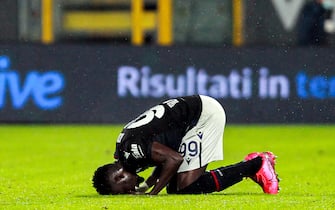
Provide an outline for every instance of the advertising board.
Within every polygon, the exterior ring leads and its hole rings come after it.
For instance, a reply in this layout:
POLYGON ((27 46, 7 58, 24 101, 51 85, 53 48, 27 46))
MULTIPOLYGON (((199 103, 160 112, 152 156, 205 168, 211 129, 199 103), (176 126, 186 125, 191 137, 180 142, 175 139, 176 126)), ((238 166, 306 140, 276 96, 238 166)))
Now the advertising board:
POLYGON ((0 50, 0 123, 125 123, 154 104, 171 97, 186 95, 202 94, 214 97, 225 107, 228 123, 335 123, 335 57, 331 49, 323 48, 314 49, 310 48, 211 48, 199 47, 195 48, 175 47, 168 48, 160 47, 135 47, 123 46, 115 47, 104 45, 54 45, 50 46, 34 45, 1 45, 0 50))

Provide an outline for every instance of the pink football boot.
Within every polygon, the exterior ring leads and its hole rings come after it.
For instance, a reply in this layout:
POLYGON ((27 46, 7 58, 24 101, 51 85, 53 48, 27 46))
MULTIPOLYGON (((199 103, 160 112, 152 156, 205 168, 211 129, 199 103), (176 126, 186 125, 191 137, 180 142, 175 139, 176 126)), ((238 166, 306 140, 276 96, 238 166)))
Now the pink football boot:
POLYGON ((253 159, 259 156, 262 157, 263 162, 261 167, 259 171, 255 174, 255 176, 250 177, 250 178, 262 187, 264 193, 271 194, 277 194, 279 190, 279 186, 278 183, 279 181, 277 175, 275 171, 275 155, 271 152, 255 152, 247 155, 245 158, 246 161, 253 159))

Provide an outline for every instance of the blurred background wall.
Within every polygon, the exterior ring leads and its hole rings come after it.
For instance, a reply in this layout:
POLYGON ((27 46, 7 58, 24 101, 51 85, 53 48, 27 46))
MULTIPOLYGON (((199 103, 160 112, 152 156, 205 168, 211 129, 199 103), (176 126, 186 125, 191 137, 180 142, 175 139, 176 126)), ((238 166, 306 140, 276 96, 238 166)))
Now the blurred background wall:
MULTIPOLYGON (((0 22, 1 31, 0 42, 13 41, 26 42, 59 43, 69 41, 91 41, 138 44, 162 44, 188 45, 245 46, 250 45, 285 46, 293 46, 297 44, 297 29, 300 24, 299 19, 305 4, 312 0, 297 0, 293 1, 275 0, 264 1, 256 0, 210 0, 204 1, 196 0, 72 0, 3 0, 1 5, 0 22)), ((334 28, 332 20, 333 7, 329 6, 326 16, 327 22, 327 34, 328 46, 334 46, 334 28)))
POLYGON ((26 122, 31 123, 123 123, 151 105, 170 97, 194 94, 203 94, 215 97, 224 105, 229 113, 229 121, 235 123, 335 123, 335 68, 334 33, 335 29, 334 0, 271 0, 267 1, 255 0, 56 0, 1 0, 0 11, 0 123, 26 122))

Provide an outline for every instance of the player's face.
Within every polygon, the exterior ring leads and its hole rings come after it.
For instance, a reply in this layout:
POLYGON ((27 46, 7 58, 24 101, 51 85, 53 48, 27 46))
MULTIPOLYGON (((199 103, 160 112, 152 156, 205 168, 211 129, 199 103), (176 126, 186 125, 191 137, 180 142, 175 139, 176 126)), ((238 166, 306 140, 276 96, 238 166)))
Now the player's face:
POLYGON ((126 194, 131 193, 135 191, 135 187, 137 183, 138 176, 128 172, 122 168, 115 172, 113 179, 115 183, 113 190, 115 194, 126 194))

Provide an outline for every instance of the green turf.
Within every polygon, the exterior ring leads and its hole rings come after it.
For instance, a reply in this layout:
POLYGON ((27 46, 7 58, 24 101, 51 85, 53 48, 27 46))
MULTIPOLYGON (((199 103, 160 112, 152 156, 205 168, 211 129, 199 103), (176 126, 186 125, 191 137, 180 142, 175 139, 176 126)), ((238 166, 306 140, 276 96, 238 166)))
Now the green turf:
MULTIPOLYGON (((224 144, 225 160, 212 164, 210 168, 231 164, 241 160, 248 152, 270 150, 278 155, 277 170, 281 178, 281 192, 277 195, 269 195, 263 194, 259 186, 248 179, 222 192, 206 195, 167 195, 165 191, 156 196, 139 195, 99 196, 91 186, 91 178, 94 171, 98 166, 112 161, 115 140, 121 127, 104 125, 104 126, 8 126, 1 125, 0 130, 0 209, 179 209, 322 209, 335 209, 335 186, 333 182, 335 175, 335 126, 305 126, 301 125, 279 126, 243 126, 231 125, 226 127, 224 144)), ((148 175, 147 171, 141 175, 148 175)))

